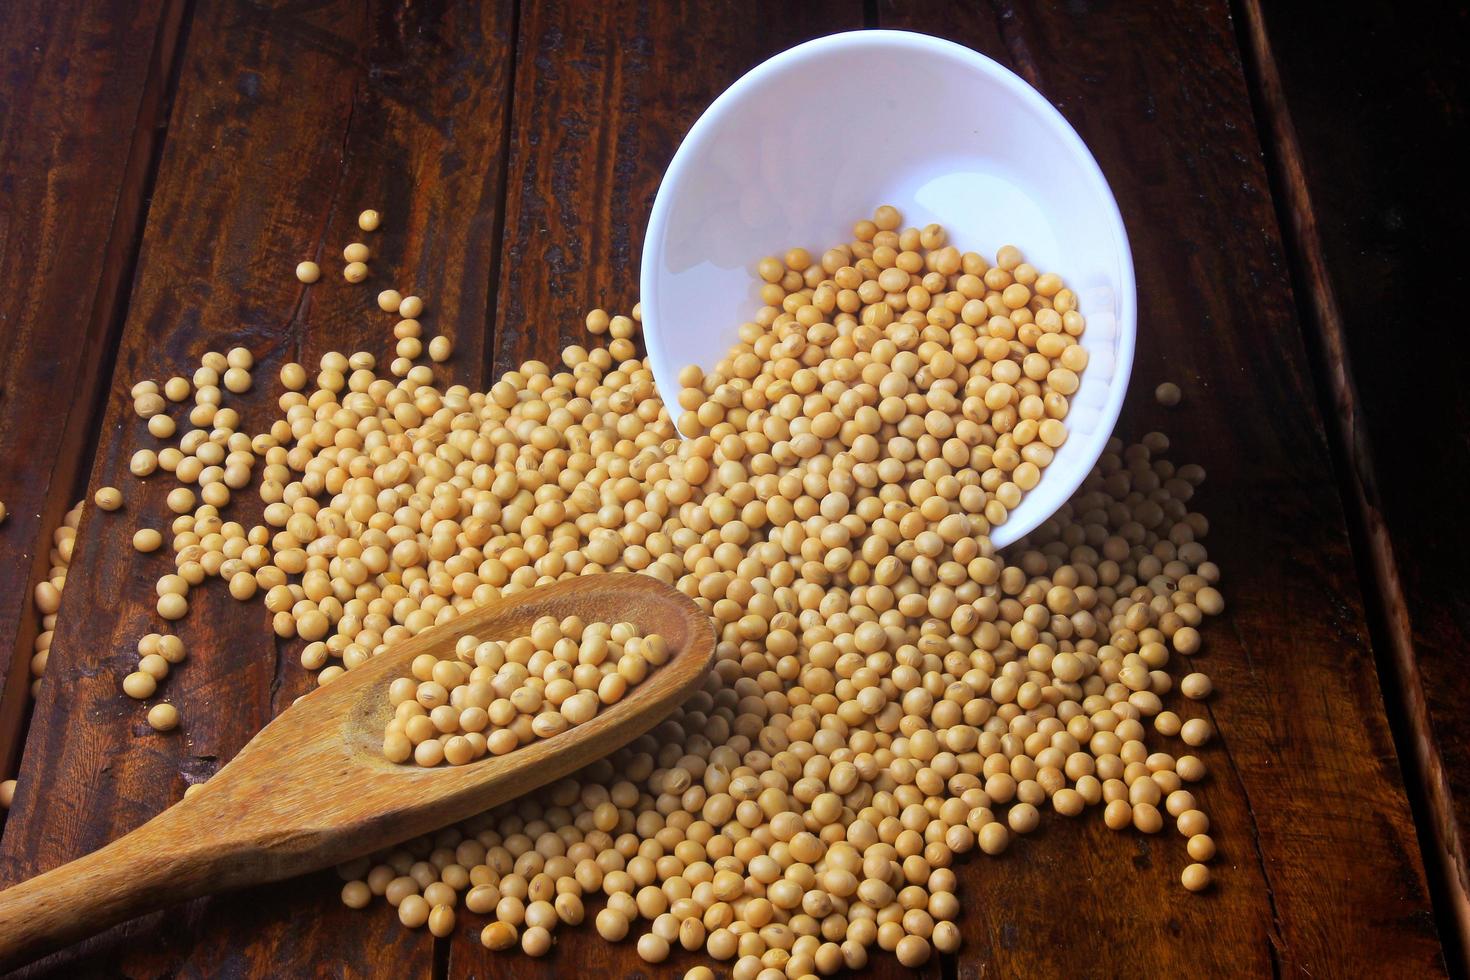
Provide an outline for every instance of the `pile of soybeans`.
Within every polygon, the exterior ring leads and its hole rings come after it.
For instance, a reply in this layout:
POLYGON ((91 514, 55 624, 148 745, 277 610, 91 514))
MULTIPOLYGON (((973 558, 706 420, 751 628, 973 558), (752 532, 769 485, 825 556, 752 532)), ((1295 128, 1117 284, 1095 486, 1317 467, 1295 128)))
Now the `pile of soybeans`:
MULTIPOLYGON (((685 370, 675 408, 660 401, 634 342, 639 318, 591 312, 586 327, 607 346, 567 347, 557 364, 529 361, 482 392, 434 385, 417 318, 399 320, 393 378, 377 377, 371 353, 326 354, 313 383, 296 363, 282 369, 281 419, 255 437, 221 425, 218 386, 172 470, 202 487, 205 504, 179 495, 170 596, 219 574, 241 600, 263 592, 278 634, 309 640, 301 659, 325 684, 396 642, 485 601, 573 575, 634 572, 655 576, 695 598, 717 629, 717 663, 701 689, 653 731, 571 777, 492 812, 340 869, 349 907, 386 897, 405 925, 449 936, 467 909, 486 946, 546 954, 557 928, 591 916, 608 942, 635 934, 638 955, 658 964, 677 946, 733 962, 736 980, 801 977, 863 967, 875 945, 912 967, 959 946, 956 858, 976 849, 995 856, 1053 811, 1067 819, 1099 806, 1109 828, 1155 834, 1171 823, 1186 841, 1185 889, 1209 886, 1210 824, 1189 788, 1206 770, 1190 750, 1211 738, 1210 723, 1168 710, 1170 692, 1207 698, 1210 679, 1176 666, 1200 647, 1199 623, 1224 607, 1202 540, 1209 523, 1188 507, 1204 471, 1166 461, 1167 438, 1154 432, 1129 447, 1114 439, 1074 498, 1025 540, 998 555, 988 535, 1038 482, 1065 437, 1069 401, 1086 366, 1083 313, 1059 276, 1034 269, 1009 245, 991 260, 950 246, 939 226, 908 230, 887 206, 854 227, 853 240, 815 257, 800 249, 758 263, 763 307, 712 371, 685 370), (265 524, 248 529, 220 519, 218 508, 258 464, 265 524)), ((420 681, 469 680, 468 666, 441 680, 428 671, 391 695, 404 703, 420 681)), ((232 392, 249 386, 247 370, 218 355, 232 392)), ((406 725, 391 738, 396 758, 413 758, 406 725)))
POLYGON ((574 615, 561 620, 545 615, 534 623, 529 634, 504 641, 465 635, 457 642, 454 656, 440 659, 431 653, 420 654, 410 663, 411 676, 396 678, 387 692, 395 714, 385 728, 383 751, 388 760, 432 767, 440 764, 465 765, 487 755, 501 756, 535 740, 552 737, 591 720, 604 707, 616 703, 651 671, 667 662, 671 652, 660 634, 642 635, 634 623, 587 623, 574 615))

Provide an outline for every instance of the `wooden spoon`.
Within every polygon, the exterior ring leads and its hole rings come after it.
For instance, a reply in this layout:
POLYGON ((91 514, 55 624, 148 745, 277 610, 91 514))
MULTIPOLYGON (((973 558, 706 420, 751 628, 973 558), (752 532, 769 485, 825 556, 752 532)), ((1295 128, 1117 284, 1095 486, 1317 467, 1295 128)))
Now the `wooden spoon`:
POLYGON ((11 968, 121 921, 205 894, 286 878, 350 860, 474 815, 564 776, 628 743, 661 721, 699 685, 713 662, 714 636, 708 619, 691 599, 648 575, 613 573, 571 579, 496 600, 412 638, 300 699, 264 728, 200 790, 104 848, 0 893, 0 970, 11 968), (671 656, 620 701, 565 733, 461 766, 422 767, 389 762, 382 754, 383 730, 392 714, 387 692, 391 679, 407 675, 412 658, 425 653, 452 658, 460 636, 505 639, 527 634, 534 621, 544 615, 581 617, 585 621, 627 621, 667 639, 671 656))

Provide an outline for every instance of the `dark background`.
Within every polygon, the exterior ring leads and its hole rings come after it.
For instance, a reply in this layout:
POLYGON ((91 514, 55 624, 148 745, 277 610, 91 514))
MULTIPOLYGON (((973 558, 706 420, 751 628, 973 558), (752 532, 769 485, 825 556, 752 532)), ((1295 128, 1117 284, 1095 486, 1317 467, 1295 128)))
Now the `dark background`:
MULTIPOLYGON (((1470 728, 1455 709, 1470 692, 1463 663, 1470 631, 1470 581, 1458 568, 1470 545, 1470 346, 1465 345, 1463 307, 1470 281, 1463 240, 1470 223, 1470 156, 1465 152, 1470 71, 1470 6, 1442 2, 1288 3, 1262 4, 1282 95, 1297 136, 1301 170, 1294 176, 1279 142, 1266 144, 1278 197, 1297 204, 1280 208, 1283 228, 1296 240, 1291 271, 1299 301, 1323 327, 1312 347, 1333 440, 1334 461, 1348 508, 1360 574, 1370 587, 1368 611, 1383 679, 1395 689, 1388 702, 1404 765, 1415 773, 1422 844, 1445 852, 1450 875, 1440 886, 1460 890, 1457 899, 1441 892, 1442 908, 1462 903, 1466 884, 1463 830, 1470 825, 1470 728), (1304 196, 1315 212, 1315 235, 1300 222, 1304 196), (1422 749, 1437 746, 1437 760, 1422 749)), ((1463 943, 1465 937, 1442 920, 1442 938, 1463 943)), ((1270 112, 1259 86, 1255 92, 1258 115, 1270 112)))

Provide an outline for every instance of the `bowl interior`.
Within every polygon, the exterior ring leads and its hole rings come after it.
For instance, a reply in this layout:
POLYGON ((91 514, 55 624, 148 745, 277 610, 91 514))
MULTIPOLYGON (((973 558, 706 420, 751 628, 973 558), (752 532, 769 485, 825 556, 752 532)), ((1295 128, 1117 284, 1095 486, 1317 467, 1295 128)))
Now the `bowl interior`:
POLYGON ((1133 269, 1122 221, 1105 179, 1080 138, 1041 95, 1002 66, 960 45, 906 32, 864 31, 826 37, 789 50, 751 71, 711 105, 683 142, 662 183, 649 225, 642 266, 643 329, 656 382, 666 401, 677 393, 677 372, 687 364, 713 365, 760 306, 753 268, 758 258, 800 245, 816 254, 850 238, 852 224, 886 202, 901 209, 906 227, 939 222, 957 247, 991 256, 1002 244, 1015 244, 1038 270, 1058 272, 1077 295, 1088 324, 1082 340, 1090 358, 1067 420, 1070 436, 1039 483, 992 537, 998 546, 1009 544, 1050 516, 1075 490, 1100 453, 1118 415, 1132 359, 1135 324, 1133 269))

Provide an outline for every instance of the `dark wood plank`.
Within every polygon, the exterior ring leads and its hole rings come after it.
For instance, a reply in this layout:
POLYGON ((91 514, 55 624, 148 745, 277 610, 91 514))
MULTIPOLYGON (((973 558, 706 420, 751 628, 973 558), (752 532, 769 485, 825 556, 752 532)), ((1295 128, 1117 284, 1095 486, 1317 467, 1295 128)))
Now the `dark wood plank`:
POLYGON ((1208 541, 1231 608, 1205 631, 1203 663, 1220 692, 1208 708, 1222 736, 1202 754, 1214 774, 1200 793, 1222 851, 1212 893, 1192 898, 1176 882, 1186 858, 1178 838, 1145 842, 1089 826, 1047 827, 1065 842, 1027 842, 1022 859, 1000 861, 967 878, 966 950, 959 956, 959 975, 1185 974, 1434 975, 1444 971, 1413 825, 1383 708, 1340 502, 1337 495, 1227 5, 1060 4, 1018 5, 1000 1, 960 13, 948 4, 881 4, 881 23, 950 36, 1002 59, 1043 91, 1080 131, 1109 177, 1129 229, 1139 281, 1139 354, 1120 434, 1165 428, 1174 439, 1174 458, 1202 463, 1211 475, 1197 504, 1216 530, 1208 541), (1186 402, 1171 413, 1153 403, 1152 389, 1166 379, 1182 385, 1186 402))
MULTIPOLYGON (((47 793, 22 792, 3 842, 3 876, 9 881, 60 863, 121 834, 176 799, 185 787, 221 765, 279 709, 315 682, 297 663, 299 643, 275 644, 261 603, 235 603, 216 582, 192 594, 193 610, 177 627, 192 654, 162 690, 184 715, 182 731, 164 736, 150 733, 139 706, 118 691, 140 634, 161 627, 153 612, 153 580, 169 566, 165 556, 139 557, 128 544, 136 526, 166 526, 163 497, 174 482, 161 473, 140 484, 126 472, 131 450, 151 442, 125 396, 134 380, 190 373, 204 351, 243 343, 256 355, 255 388, 238 402, 252 432, 279 394, 278 368, 289 359, 312 363, 326 350, 390 352, 392 318, 378 310, 373 296, 386 285, 411 286, 427 299, 426 327, 454 335, 471 380, 485 361, 487 294, 498 247, 494 234, 500 192, 512 5, 497 3, 287 5, 271 9, 245 2, 200 5, 189 33, 168 143, 162 158, 92 483, 122 486, 128 502, 120 513, 87 515, 67 594, 85 597, 67 608, 50 666, 69 683, 43 687, 21 780, 47 793), (355 217, 367 205, 384 213, 368 284, 348 287, 340 277, 342 246, 361 237, 355 217), (308 291, 294 277, 296 262, 318 257, 324 279, 308 291)), ((303 976, 326 968, 350 975, 431 974, 434 939, 399 927, 386 907, 360 914, 341 907, 329 875, 198 903, 115 930, 34 972, 55 975, 303 976)), ((241 521, 258 516, 260 503, 250 491, 230 508, 241 521)))
MULTIPOLYGON (((1369 595, 1375 633, 1401 713, 1400 748, 1419 785, 1424 807, 1421 834, 1449 953, 1469 970, 1470 937, 1470 727, 1459 708, 1470 689, 1460 662, 1470 630, 1470 595, 1461 584, 1454 557, 1470 546, 1470 528, 1461 517, 1464 479, 1470 474, 1470 396, 1462 382, 1463 358, 1424 357, 1422 344, 1385 343, 1384 325, 1401 320, 1405 295, 1456 295, 1470 277, 1438 252, 1446 230, 1470 219, 1470 197, 1454 160, 1439 150, 1468 132, 1463 108, 1470 71, 1470 24, 1461 5, 1440 3, 1404 8, 1385 3, 1357 5, 1329 18, 1313 18, 1312 5, 1266 5, 1250 0, 1242 4, 1262 123, 1274 137, 1271 153, 1297 278, 1332 397, 1335 443, 1354 516, 1361 557, 1376 586, 1369 595), (1369 58, 1403 66, 1389 78, 1342 67, 1369 58), (1363 119, 1375 120, 1372 138, 1363 138, 1363 119)), ((1455 343, 1453 326, 1433 315, 1416 319, 1415 331, 1432 344, 1455 343)))
POLYGON ((105 369, 115 346, 127 276, 136 247, 183 9, 180 0, 95 3, 66 1, 50 4, 17 2, 0 6, 0 461, 0 497, 10 513, 0 533, 0 658, 0 780, 15 774, 28 704, 32 644, 41 627, 30 600, 34 585, 45 577, 52 532, 78 495, 88 468, 105 369))

